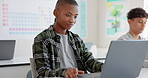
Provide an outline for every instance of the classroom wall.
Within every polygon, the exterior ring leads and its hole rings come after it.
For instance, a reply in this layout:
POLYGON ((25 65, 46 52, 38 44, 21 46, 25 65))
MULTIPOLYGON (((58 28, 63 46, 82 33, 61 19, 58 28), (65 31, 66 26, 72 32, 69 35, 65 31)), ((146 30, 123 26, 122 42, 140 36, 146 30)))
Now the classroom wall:
MULTIPOLYGON (((106 48, 108 47, 111 40, 115 40, 119 37, 118 36, 113 38, 109 38, 105 36, 105 25, 106 21, 105 23, 106 17, 105 15, 106 11, 106 0, 87 0, 87 37, 83 39, 86 42, 93 42, 94 45, 97 45, 98 48, 106 48)), ((32 49, 33 39, 31 40, 25 40, 21 39, 23 40, 17 40, 16 46, 15 57, 22 56, 30 56, 31 58, 32 54, 32 49)), ((143 0, 129 0, 130 4, 130 8, 139 7, 143 7, 143 0)))

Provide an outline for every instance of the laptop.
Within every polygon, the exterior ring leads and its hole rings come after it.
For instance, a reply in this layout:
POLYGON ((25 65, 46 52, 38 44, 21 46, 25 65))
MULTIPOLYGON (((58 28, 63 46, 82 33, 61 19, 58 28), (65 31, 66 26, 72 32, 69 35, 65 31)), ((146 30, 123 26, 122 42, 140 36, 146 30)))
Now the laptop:
POLYGON ((0 40, 0 60, 8 60, 13 59, 15 47, 15 42, 17 41, 13 40, 0 40))
POLYGON ((85 42, 85 45, 87 48, 89 52, 93 44, 92 42, 85 42))
POLYGON ((139 41, 141 40, 137 41, 138 40, 134 41, 111 41, 108 51, 105 62, 103 68, 102 72, 100 73, 86 74, 78 75, 79 78, 133 78, 138 77, 141 69, 142 68, 145 57, 148 51, 148 41, 144 40, 146 41, 139 41))

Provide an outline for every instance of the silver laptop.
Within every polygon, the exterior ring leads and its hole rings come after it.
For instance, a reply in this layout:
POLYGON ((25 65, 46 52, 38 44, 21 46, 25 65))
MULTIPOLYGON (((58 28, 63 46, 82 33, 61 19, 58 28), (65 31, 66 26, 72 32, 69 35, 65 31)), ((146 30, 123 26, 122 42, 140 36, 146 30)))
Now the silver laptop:
POLYGON ((93 44, 92 42, 85 42, 85 46, 87 47, 88 51, 90 50, 93 44))
POLYGON ((17 41, 13 40, 0 40, 0 60, 8 60, 13 59, 15 47, 15 42, 17 41))
POLYGON ((148 52, 148 41, 111 41, 106 58, 101 74, 99 73, 87 74, 83 75, 79 75, 79 78, 133 78, 138 77, 141 69, 143 65, 144 60, 147 52, 148 52))

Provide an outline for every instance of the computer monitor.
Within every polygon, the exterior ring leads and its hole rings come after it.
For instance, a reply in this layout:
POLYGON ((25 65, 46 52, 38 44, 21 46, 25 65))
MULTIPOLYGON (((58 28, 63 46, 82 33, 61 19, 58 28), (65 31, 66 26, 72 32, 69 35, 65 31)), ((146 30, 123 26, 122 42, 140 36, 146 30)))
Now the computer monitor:
POLYGON ((13 40, 0 40, 0 60, 8 60, 13 59, 15 47, 15 42, 17 41, 13 40))
POLYGON ((85 42, 85 45, 87 48, 89 52, 93 44, 92 42, 85 42))

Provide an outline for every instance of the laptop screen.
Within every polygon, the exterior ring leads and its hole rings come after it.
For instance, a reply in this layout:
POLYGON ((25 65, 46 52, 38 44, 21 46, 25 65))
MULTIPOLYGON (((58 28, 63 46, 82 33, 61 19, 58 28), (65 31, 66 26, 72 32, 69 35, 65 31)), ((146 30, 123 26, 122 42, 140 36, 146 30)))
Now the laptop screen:
POLYGON ((0 60, 8 60, 13 59, 15 47, 15 42, 17 41, 13 40, 0 40, 0 60))
POLYGON ((85 42, 85 46, 87 47, 88 51, 90 50, 93 44, 92 42, 85 42))

